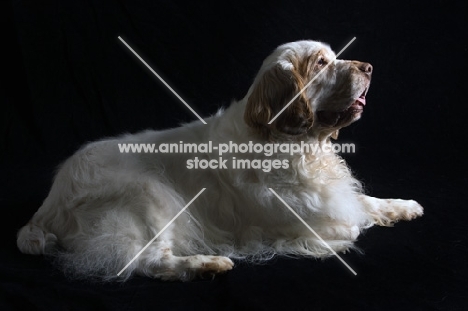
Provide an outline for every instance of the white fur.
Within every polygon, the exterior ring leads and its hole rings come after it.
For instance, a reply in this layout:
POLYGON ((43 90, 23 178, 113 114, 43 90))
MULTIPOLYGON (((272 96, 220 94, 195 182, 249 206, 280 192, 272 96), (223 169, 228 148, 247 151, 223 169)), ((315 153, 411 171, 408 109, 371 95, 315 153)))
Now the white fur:
MULTIPOLYGON (((120 277, 123 281, 135 273, 170 280, 189 280, 198 275, 218 273, 231 269, 234 263, 226 257, 256 261, 266 260, 277 254, 323 257, 332 255, 267 188, 272 187, 337 253, 350 249, 361 231, 375 223, 388 224, 401 218, 411 218, 422 214, 422 208, 416 203, 398 200, 398 216, 388 214, 393 202, 363 196, 359 181, 354 179, 346 165, 338 155, 329 153, 287 155, 277 154, 267 158, 287 159, 290 164, 288 169, 277 169, 267 173, 260 170, 222 169, 190 170, 186 168, 186 159, 194 158, 193 154, 119 153, 118 143, 164 143, 177 142, 206 143, 211 140, 214 145, 231 141, 238 143, 254 142, 265 143, 265 139, 243 121, 248 98, 265 71, 275 64, 281 64, 284 70, 292 70, 291 57, 301 58, 325 50, 329 59, 335 55, 326 45, 311 41, 302 41, 281 46, 266 60, 247 96, 226 109, 207 119, 207 126, 197 121, 170 130, 141 132, 89 143, 61 165, 48 196, 29 222, 18 234, 18 247, 23 253, 52 255, 62 268, 73 277, 113 280, 119 271, 203 188, 207 188, 175 222, 130 265, 120 277), (402 215, 408 206, 415 212, 402 215)), ((321 130, 314 125, 309 135, 301 136, 301 140, 311 143, 330 144, 329 134, 320 136, 321 130)), ((335 81, 337 66, 317 80, 324 86, 320 92, 331 92, 326 81, 335 81)), ((316 98, 324 97, 313 84, 307 94, 316 98)), ((264 154, 241 154, 244 159, 266 159, 264 154)), ((314 113, 323 103, 312 101, 314 113)), ((218 157, 212 154, 196 154, 200 158, 218 157)), ((277 141, 296 141, 295 138, 282 138, 277 141)))

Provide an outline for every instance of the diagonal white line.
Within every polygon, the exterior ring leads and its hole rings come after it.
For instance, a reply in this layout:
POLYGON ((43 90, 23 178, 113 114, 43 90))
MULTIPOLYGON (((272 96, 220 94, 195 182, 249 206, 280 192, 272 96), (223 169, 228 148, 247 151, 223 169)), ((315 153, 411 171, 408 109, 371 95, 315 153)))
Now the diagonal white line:
POLYGON ((207 123, 191 108, 189 104, 184 101, 181 96, 178 95, 169 85, 169 84, 164 81, 147 63, 125 42, 126 41, 119 36, 118 37, 125 46, 143 63, 160 81, 188 108, 192 113, 200 119, 200 121, 206 125, 207 123))
POLYGON ((339 256, 322 238, 304 221, 287 203, 271 188, 268 189, 288 208, 305 226, 323 243, 346 267, 355 275, 357 275, 357 273, 339 256))
POLYGON ((134 258, 116 275, 118 276, 129 267, 131 263, 137 259, 149 246, 152 243, 173 223, 195 200, 206 188, 202 188, 202 189, 191 201, 187 203, 185 207, 174 216, 165 227, 163 227, 157 235, 149 242, 147 244, 140 252, 136 254, 134 258))
POLYGON ((344 48, 340 50, 332 60, 320 71, 296 94, 267 124, 272 124, 273 121, 291 105, 293 101, 297 99, 304 91, 304 90, 308 88, 311 84, 321 73, 325 71, 328 66, 336 60, 344 50, 346 50, 349 46, 356 38, 357 37, 353 37, 353 38, 344 48))

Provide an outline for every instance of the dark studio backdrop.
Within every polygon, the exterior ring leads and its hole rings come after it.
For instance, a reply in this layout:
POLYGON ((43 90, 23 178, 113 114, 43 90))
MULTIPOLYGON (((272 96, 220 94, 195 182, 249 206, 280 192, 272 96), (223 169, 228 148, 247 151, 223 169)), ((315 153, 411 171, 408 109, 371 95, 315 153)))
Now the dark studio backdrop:
POLYGON ((193 1, 144 1, 12 1, 4 12, 2 46, 2 108, 0 204, 1 208, 0 309, 31 307, 42 309, 137 309, 144 308, 177 309, 251 309, 358 310, 463 310, 467 308, 467 237, 465 136, 467 71, 466 1, 413 2, 409 1, 294 1, 254 3, 227 2, 218 4, 193 1), (414 221, 397 223, 393 228, 374 227, 361 236, 357 244, 364 254, 353 252, 342 256, 359 273, 355 277, 334 258, 326 260, 276 258, 266 265, 256 266, 238 263, 234 270, 213 280, 199 280, 189 283, 167 282, 137 277, 124 284, 90 284, 68 280, 42 257, 22 255, 16 248, 16 232, 32 216, 48 193, 56 166, 86 142, 109 136, 151 128, 162 130, 197 118, 154 77, 118 40, 121 35, 200 115, 206 116, 244 96, 263 60, 275 47, 283 43, 303 39, 326 41, 337 53, 353 36, 358 38, 340 57, 370 62, 374 67, 373 79, 362 120, 341 131, 340 141, 356 143, 357 153, 344 156, 363 184, 372 196, 415 199, 425 207, 425 216, 414 221))

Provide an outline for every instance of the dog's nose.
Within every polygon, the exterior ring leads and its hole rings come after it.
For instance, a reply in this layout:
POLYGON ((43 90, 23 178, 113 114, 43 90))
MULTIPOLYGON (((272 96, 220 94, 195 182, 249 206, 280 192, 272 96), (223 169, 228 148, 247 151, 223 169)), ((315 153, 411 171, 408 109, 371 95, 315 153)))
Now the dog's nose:
POLYGON ((361 62, 360 64, 359 62, 358 68, 363 72, 364 72, 368 74, 372 74, 373 68, 371 64, 369 63, 361 62))

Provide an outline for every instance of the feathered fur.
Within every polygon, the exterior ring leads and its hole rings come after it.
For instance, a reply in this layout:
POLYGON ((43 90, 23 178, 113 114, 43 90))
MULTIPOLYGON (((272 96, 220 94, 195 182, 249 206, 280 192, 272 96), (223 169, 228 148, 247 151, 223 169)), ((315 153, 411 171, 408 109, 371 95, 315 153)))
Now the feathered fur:
MULTIPOLYGON (((280 202, 268 188, 273 188, 337 253, 351 249, 360 232, 375 223, 388 224, 399 219, 409 219, 422 214, 422 209, 415 201, 386 201, 364 196, 361 187, 339 155, 322 151, 292 155, 279 153, 268 157, 259 153, 230 154, 222 155, 228 159, 237 156, 246 159, 273 159, 288 160, 289 167, 265 172, 260 169, 187 169, 186 162, 194 154, 119 153, 118 143, 206 143, 210 140, 215 145, 231 141, 235 143, 300 142, 322 145, 331 144, 330 138, 339 129, 358 119, 362 111, 355 104, 357 98, 368 91, 372 67, 367 63, 333 60, 334 54, 325 44, 312 41, 300 41, 281 46, 267 58, 246 97, 207 119, 207 126, 197 121, 166 131, 147 131, 94 142, 83 147, 61 165, 48 196, 29 223, 18 232, 18 247, 23 253, 52 255, 65 272, 74 277, 127 280, 134 273, 163 279, 189 280, 198 275, 218 273, 231 269, 233 264, 229 258, 249 260, 256 262, 267 260, 277 254, 322 257, 330 256, 331 252, 280 202), (118 273, 202 188, 207 188, 172 225, 154 242, 117 278, 118 273), (323 62, 332 62, 326 70, 271 126, 267 122, 324 66, 323 62)), ((195 154, 201 159, 210 159, 217 154, 195 154)))

